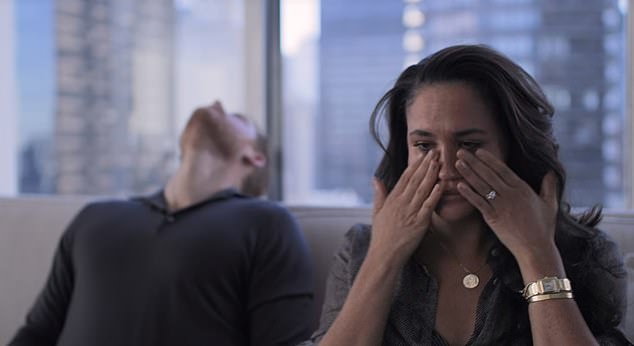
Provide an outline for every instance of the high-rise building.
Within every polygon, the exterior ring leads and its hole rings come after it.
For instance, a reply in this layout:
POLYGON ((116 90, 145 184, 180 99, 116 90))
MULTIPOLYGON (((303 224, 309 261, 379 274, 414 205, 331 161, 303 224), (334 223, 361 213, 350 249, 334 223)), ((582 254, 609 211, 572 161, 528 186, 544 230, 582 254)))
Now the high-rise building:
POLYGON ((108 194, 130 192, 142 192, 156 187, 163 182, 173 164, 176 135, 173 101, 173 47, 174 13, 172 0, 113 0, 107 1, 57 0, 55 9, 56 49, 56 106, 54 140, 55 150, 54 168, 55 190, 59 193, 88 194, 108 194))
POLYGON ((360 0, 345 1, 321 0, 320 107, 317 153, 318 187, 330 189, 351 185, 366 202, 371 202, 370 175, 378 163, 378 151, 368 135, 368 120, 373 105, 392 84, 405 63, 420 58, 448 45, 462 43, 485 43, 501 51, 520 64, 537 79, 556 108, 555 131, 561 146, 561 157, 568 170, 568 196, 574 205, 585 206, 598 202, 610 206, 621 206, 623 186, 621 171, 623 164, 621 126, 624 114, 623 77, 623 19, 615 1, 581 2, 557 2, 536 0, 476 1, 409 1, 379 0, 369 2, 360 0), (414 30, 406 26, 416 21, 420 27, 414 30), (418 54, 412 54, 412 47, 419 48, 418 54))
POLYGON ((320 108, 317 122, 316 167, 317 189, 329 190, 352 188, 365 202, 370 202, 372 197, 370 177, 379 160, 379 149, 368 133, 368 121, 374 105, 384 92, 388 90, 402 68, 405 55, 401 44, 404 30, 402 23, 403 4, 399 1, 389 0, 366 1, 362 0, 339 1, 335 0, 321 0, 320 70, 319 77, 320 108))

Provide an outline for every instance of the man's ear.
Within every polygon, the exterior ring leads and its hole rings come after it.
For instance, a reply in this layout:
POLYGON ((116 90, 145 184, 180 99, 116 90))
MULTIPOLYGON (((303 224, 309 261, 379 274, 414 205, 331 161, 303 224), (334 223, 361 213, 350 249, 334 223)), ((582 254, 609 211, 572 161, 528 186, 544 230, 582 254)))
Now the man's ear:
POLYGON ((250 149, 245 155, 243 159, 245 162, 257 168, 261 168, 265 166, 267 160, 265 155, 253 149, 250 149))

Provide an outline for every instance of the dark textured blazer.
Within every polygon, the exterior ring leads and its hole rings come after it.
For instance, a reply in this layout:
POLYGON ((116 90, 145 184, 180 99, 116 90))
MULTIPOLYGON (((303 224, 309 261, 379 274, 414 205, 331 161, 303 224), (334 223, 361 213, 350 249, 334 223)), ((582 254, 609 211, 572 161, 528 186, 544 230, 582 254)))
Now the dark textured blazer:
MULTIPOLYGON (((491 250, 487 261, 494 273, 484 288, 477 307, 474 331, 467 345, 532 345, 532 340, 527 305, 521 294, 523 283, 519 269, 507 250, 498 242, 491 250)), ((420 265, 411 258, 403 268, 385 328, 383 345, 395 346, 434 345, 447 345, 446 341, 434 330, 438 291, 437 281, 420 265)), ((344 243, 336 256, 328 279, 325 298, 319 327, 310 340, 301 346, 317 344, 328 330, 341 310, 354 280, 366 256, 371 238, 371 226, 358 224, 347 232, 344 243)), ((598 231, 587 249, 592 257, 582 268, 566 268, 581 310, 587 312, 583 298, 588 296, 587 287, 580 283, 592 280, 596 283, 593 287, 594 294, 612 299, 625 310, 625 271, 615 244, 602 232, 598 231)), ((612 326, 598 330, 593 330, 601 345, 626 345, 630 344, 618 327, 620 316, 613 316, 614 320, 604 324, 612 326)), ((587 321, 593 317, 584 315, 587 321)))

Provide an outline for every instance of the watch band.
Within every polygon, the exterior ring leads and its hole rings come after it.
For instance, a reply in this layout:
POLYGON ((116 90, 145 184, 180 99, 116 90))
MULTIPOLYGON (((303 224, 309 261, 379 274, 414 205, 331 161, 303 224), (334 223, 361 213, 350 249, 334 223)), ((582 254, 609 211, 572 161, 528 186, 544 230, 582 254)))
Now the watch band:
POLYGON ((571 292, 558 292, 560 293, 542 294, 535 295, 527 299, 529 304, 531 303, 548 300, 555 299, 573 299, 574 297, 573 293, 571 292))
POLYGON ((554 293, 565 292, 572 292, 571 282, 566 278, 548 277, 544 278, 527 284, 522 292, 523 297, 528 300, 534 296, 554 293))

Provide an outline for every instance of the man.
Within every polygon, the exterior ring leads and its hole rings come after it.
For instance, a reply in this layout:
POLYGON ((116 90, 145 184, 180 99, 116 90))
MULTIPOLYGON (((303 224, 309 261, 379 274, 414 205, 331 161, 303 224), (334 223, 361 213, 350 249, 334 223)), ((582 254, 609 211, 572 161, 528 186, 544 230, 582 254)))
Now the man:
POLYGON ((293 345, 309 336, 312 307, 312 272, 306 244, 294 220, 284 208, 270 202, 245 195, 262 195, 266 191, 265 141, 254 125, 241 116, 226 113, 218 101, 211 106, 195 110, 181 137, 181 164, 162 191, 150 197, 90 204, 79 213, 62 236, 48 281, 11 345, 293 345))

